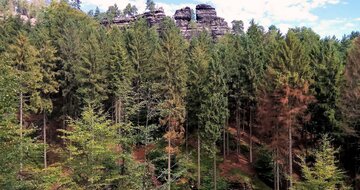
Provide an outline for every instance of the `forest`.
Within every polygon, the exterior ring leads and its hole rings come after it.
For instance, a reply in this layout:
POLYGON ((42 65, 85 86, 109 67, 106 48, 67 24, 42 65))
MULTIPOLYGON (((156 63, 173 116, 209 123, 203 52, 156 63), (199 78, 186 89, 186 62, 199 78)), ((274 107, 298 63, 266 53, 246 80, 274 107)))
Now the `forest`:
MULTIPOLYGON (((167 17, 157 26, 150 27, 144 18, 137 20, 125 28, 102 25, 100 21, 122 15, 136 15, 137 7, 129 4, 123 11, 114 4, 105 13, 97 9, 86 14, 80 10, 81 1, 66 1, 54 2, 0 0, 0 190, 57 190, 74 189, 95 190, 100 189, 139 190, 172 189, 225 190, 229 189, 264 190, 270 189, 311 190, 339 190, 360 189, 360 32, 355 31, 341 39, 320 36, 310 28, 304 27, 292 28, 283 34, 275 25, 265 28, 253 20, 245 31, 242 21, 233 22, 233 32, 214 40, 207 32, 203 32, 189 40, 185 39, 171 17, 167 17)), ((147 9, 151 12, 154 8, 155 2, 147 0, 147 9)))

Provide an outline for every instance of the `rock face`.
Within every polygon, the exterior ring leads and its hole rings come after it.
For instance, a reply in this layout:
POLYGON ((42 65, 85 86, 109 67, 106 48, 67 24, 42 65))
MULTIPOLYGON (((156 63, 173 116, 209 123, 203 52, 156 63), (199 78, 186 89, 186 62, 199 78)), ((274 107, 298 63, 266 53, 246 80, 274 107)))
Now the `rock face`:
POLYGON ((191 21, 191 9, 188 7, 182 8, 184 9, 177 10, 174 16, 177 25, 180 29, 183 35, 187 40, 197 35, 203 31, 207 32, 215 39, 224 35, 230 32, 230 28, 228 26, 227 22, 222 18, 218 17, 215 9, 209 5, 204 4, 196 5, 196 20, 191 21))
MULTIPOLYGON (((183 8, 176 11, 174 17, 176 23, 185 39, 190 39, 203 31, 207 32, 215 39, 226 34, 230 32, 227 22, 223 18, 217 17, 216 9, 208 5, 204 4, 196 5, 196 20, 192 20, 192 13, 190 8, 188 7, 183 8)), ((150 26, 154 26, 160 24, 166 16, 163 9, 159 8, 153 12, 146 12, 143 14, 127 17, 124 16, 115 18, 110 22, 106 20, 102 21, 103 25, 113 24, 117 25, 121 27, 125 27, 137 20, 141 18, 145 18, 150 26)))
POLYGON ((160 23, 166 16, 163 9, 162 8, 158 8, 160 9, 157 9, 153 12, 145 12, 144 14, 140 14, 135 16, 122 16, 114 18, 113 20, 109 22, 107 19, 104 19, 101 23, 104 25, 114 24, 119 26, 121 27, 125 27, 129 25, 133 22, 141 18, 145 18, 149 25, 149 26, 153 26, 160 23))

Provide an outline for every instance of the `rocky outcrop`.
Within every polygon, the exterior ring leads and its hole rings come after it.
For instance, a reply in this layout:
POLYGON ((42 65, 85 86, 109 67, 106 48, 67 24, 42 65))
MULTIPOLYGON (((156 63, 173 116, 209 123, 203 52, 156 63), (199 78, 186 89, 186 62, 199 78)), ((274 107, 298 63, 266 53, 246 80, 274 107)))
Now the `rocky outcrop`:
POLYGON ((161 23, 161 22, 166 16, 164 12, 163 8, 160 8, 158 9, 153 12, 145 12, 144 14, 136 16, 139 18, 145 18, 150 26, 154 26, 160 23, 161 23))
POLYGON ((129 25, 133 22, 141 18, 146 18, 144 19, 148 22, 149 26, 153 26, 160 23, 166 16, 163 9, 161 8, 159 8, 152 12, 145 12, 144 14, 140 14, 135 16, 122 16, 114 18, 112 21, 108 21, 107 19, 104 19, 101 23, 104 25, 114 24, 119 26, 121 27, 125 27, 129 25))
MULTIPOLYGON (((230 31, 227 23, 223 18, 217 17, 216 9, 208 5, 204 4, 196 5, 196 20, 192 20, 192 10, 188 7, 183 8, 176 11, 173 17, 182 34, 186 39, 190 39, 195 36, 204 31, 208 32, 213 38, 217 38, 224 35, 230 31)), ((111 21, 103 20, 102 24, 106 25, 111 24, 115 24, 121 27, 125 27, 137 20, 141 18, 145 18, 150 26, 154 26, 160 24, 166 16, 163 9, 159 8, 153 12, 146 12, 143 14, 127 17, 123 16, 115 18, 111 21)))
POLYGON ((188 7, 182 8, 184 9, 177 10, 174 16, 177 25, 180 29, 182 33, 185 38, 189 39, 199 34, 200 32, 205 31, 209 33, 213 38, 217 38, 226 34, 230 32, 230 28, 228 26, 227 22, 222 18, 218 17, 215 9, 209 5, 204 4, 196 5, 196 20, 191 21, 191 9, 188 7))

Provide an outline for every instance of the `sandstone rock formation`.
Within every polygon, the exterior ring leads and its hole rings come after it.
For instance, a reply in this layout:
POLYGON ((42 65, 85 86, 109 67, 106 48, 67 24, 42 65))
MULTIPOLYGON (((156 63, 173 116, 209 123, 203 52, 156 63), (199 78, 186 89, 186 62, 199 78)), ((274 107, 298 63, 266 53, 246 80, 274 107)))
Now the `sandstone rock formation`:
POLYGON ((162 8, 158 8, 160 9, 157 9, 153 12, 145 12, 145 13, 134 16, 124 16, 116 17, 111 21, 106 20, 108 19, 104 19, 101 23, 104 25, 113 24, 117 25, 121 27, 125 27, 129 25, 133 22, 141 18, 145 18, 149 25, 149 26, 153 26, 160 23, 166 16, 163 9, 162 8))
POLYGON ((217 38, 226 34, 230 32, 230 29, 226 21, 222 18, 218 17, 215 9, 209 5, 204 4, 196 5, 196 20, 191 21, 191 9, 188 7, 182 8, 184 9, 177 10, 174 16, 177 25, 180 29, 184 37, 188 39, 199 34, 200 32, 205 31, 209 33, 213 38, 217 38))
MULTIPOLYGON (((226 34, 230 32, 227 22, 223 18, 217 17, 216 9, 208 5, 204 4, 196 5, 196 20, 192 20, 192 13, 190 8, 188 7, 183 8, 176 11, 174 17, 176 24, 179 28, 184 38, 189 39, 199 34, 200 32, 205 31, 209 33, 213 38, 217 38, 226 34)), ((115 18, 111 21, 104 20, 102 23, 103 25, 113 24, 117 25, 121 27, 126 27, 131 23, 141 18, 145 18, 150 26, 154 26, 160 24, 161 22, 166 16, 163 9, 159 8, 153 12, 146 12, 143 14, 127 17, 124 16, 115 18)))

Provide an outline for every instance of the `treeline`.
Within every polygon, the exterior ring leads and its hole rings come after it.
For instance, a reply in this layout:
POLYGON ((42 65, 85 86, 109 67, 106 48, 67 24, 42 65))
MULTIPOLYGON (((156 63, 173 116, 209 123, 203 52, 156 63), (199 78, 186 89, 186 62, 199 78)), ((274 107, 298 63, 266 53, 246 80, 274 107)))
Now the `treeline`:
POLYGON ((230 184, 218 171, 218 166, 233 154, 242 155, 247 158, 261 180, 274 189, 345 189, 356 185, 359 172, 358 159, 360 109, 358 105, 359 98, 360 42, 359 33, 355 32, 339 41, 334 37, 322 38, 309 28, 294 28, 283 34, 273 25, 267 30, 251 20, 248 30, 244 32, 240 22, 236 22, 237 33, 214 40, 205 32, 189 41, 184 39, 172 19, 167 18, 157 27, 150 28, 145 20, 140 19, 125 29, 101 26, 95 19, 63 2, 59 3, 54 2, 40 13, 36 25, 32 26, 14 15, 0 21, 0 189, 200 189, 228 189, 230 184))

